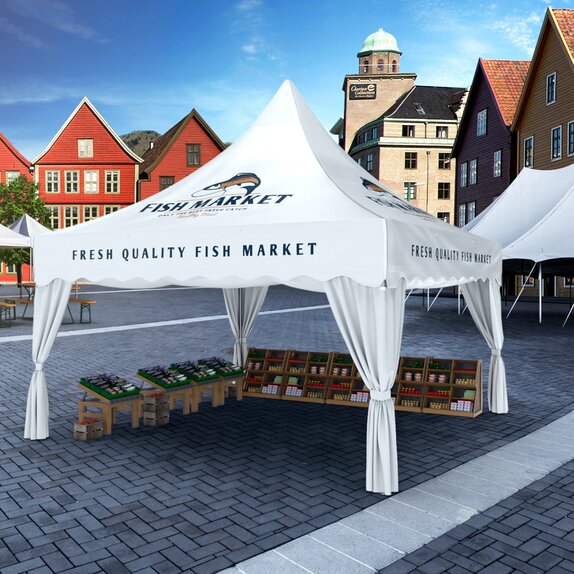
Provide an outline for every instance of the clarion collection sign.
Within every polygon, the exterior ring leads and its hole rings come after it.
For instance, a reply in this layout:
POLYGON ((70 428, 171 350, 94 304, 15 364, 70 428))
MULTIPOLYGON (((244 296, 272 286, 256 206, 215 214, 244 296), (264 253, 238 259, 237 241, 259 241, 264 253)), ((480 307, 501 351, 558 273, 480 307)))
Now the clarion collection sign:
POLYGON ((349 97, 350 100, 371 99, 376 99, 376 84, 372 83, 367 84, 350 84, 349 97))

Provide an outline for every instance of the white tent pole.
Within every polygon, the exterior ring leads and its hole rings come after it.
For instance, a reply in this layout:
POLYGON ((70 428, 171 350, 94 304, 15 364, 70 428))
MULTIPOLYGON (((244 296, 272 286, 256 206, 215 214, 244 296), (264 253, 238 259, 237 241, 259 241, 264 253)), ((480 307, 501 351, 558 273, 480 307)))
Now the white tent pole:
POLYGON ((427 288, 426 292, 427 306, 427 312, 430 308, 430 289, 427 288))
POLYGON ((442 292, 443 288, 441 287, 435 297, 434 297, 432 302, 427 310, 427 311, 430 310, 434 304, 441 292, 442 292))
POLYGON ((574 302, 571 306, 566 318, 562 326, 563 327, 565 326, 574 308, 574 302))
POLYGON ((411 289, 407 294, 405 299, 405 303, 413 292, 414 290, 415 289, 411 289))
POLYGON ((540 261, 539 266, 539 271, 538 275, 539 285, 539 322, 541 325, 542 321, 542 299, 544 288, 543 282, 542 279, 542 265, 540 261))
POLYGON ((527 279, 522 286, 522 287, 514 302, 509 311, 506 317, 507 318, 508 318, 515 306, 518 301, 519 298, 522 294, 526 285, 526 283, 530 278, 537 264, 538 263, 535 263, 527 277, 527 279))

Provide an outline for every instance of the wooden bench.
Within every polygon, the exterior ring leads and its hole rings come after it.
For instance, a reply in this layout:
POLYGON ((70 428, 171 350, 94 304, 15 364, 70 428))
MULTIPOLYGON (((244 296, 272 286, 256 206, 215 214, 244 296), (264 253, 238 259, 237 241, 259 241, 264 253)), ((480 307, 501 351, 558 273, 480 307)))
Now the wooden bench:
POLYGON ((22 318, 25 318, 25 314, 27 309, 30 304, 33 304, 33 299, 28 298, 24 297, 7 297, 3 299, 4 303, 10 305, 12 310, 12 318, 15 319, 16 317, 16 303, 25 305, 22 315, 22 318))
POLYGON ((7 321, 10 327, 10 322, 15 314, 15 309, 16 305, 13 303, 4 302, 0 302, 0 321, 7 321))
POLYGON ((80 306, 80 323, 91 323, 91 305, 95 304, 96 300, 83 299, 75 297, 69 297, 69 303, 78 303, 80 306), (83 316, 84 310, 86 310, 88 315, 88 320, 84 321, 83 316))

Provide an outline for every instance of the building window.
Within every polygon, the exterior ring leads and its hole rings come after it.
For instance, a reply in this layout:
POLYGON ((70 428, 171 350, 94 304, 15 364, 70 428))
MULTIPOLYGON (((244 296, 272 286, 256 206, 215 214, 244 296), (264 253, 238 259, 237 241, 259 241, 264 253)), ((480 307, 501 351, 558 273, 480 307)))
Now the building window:
POLYGON ((450 199, 450 182, 439 182, 438 185, 437 191, 438 199, 446 200, 450 199))
POLYGON ((485 109, 477 113, 477 136, 481 136, 486 134, 487 130, 487 110, 485 109))
POLYGON ((463 228, 466 223, 466 204, 460 204, 459 206, 458 219, 458 226, 463 228))
POLYGON ((169 187, 174 184, 175 179, 174 176, 160 176, 159 179, 159 190, 161 191, 169 187))
POLYGON ((450 223, 450 213, 448 212, 438 212, 437 214, 437 218, 447 223, 450 223))
POLYGON ((561 142, 562 140, 562 127, 558 126, 551 130, 551 158, 553 161, 561 158, 562 152, 561 142))
POLYGON ((368 59, 364 59, 363 64, 363 73, 367 73, 368 71, 368 66, 369 62, 368 59))
POLYGON ((46 193, 59 193, 60 189, 59 184, 60 186, 60 171, 46 171, 46 193))
POLYGON ((84 194, 95 194, 99 193, 99 171, 95 170, 84 171, 84 194))
POLYGON ((533 167, 533 136, 530 137, 525 139, 524 142, 524 167, 533 167))
POLYGON ((570 155, 574 154, 574 121, 568 123, 568 155, 570 155))
POLYGON ((93 158, 93 139, 78 139, 78 158, 93 158))
POLYGON ((460 166, 460 187, 466 187, 468 183, 468 166, 467 162, 463 162, 460 166))
POLYGON ((187 144, 187 166, 199 166, 201 161, 200 154, 200 148, 201 148, 200 144, 187 144))
POLYGON ((105 193, 110 194, 115 194, 119 193, 120 177, 120 172, 117 170, 110 170, 105 172, 105 193))
POLYGON ((501 168, 502 154, 502 150, 498 150, 494 152, 493 159, 493 177, 501 177, 502 173, 501 168))
POLYGON ((451 169, 450 168, 450 154, 448 153, 439 152, 438 155, 438 169, 447 170, 451 169))
POLYGON ((547 76, 546 81, 546 104, 550 104, 556 102, 556 72, 547 76))
POLYGON ((378 126, 371 128, 371 140, 376 140, 379 138, 378 131, 378 126))
POLYGON ((65 171, 65 193, 79 193, 79 171, 65 171))
POLYGON ((360 166, 362 166, 362 159, 361 157, 357 157, 356 160, 357 164, 360 166))
POLYGON ((8 274, 16 274, 17 270, 16 269, 16 265, 14 264, 6 264, 6 268, 5 266, 6 272, 8 274))
POLYGON ((105 205, 104 208, 104 215, 106 215, 110 214, 119 210, 119 206, 115 205, 105 205))
POLYGON ((436 126, 436 138, 443 139, 448 138, 448 126, 436 126))
POLYGON ((416 169, 417 167, 417 152, 405 152, 405 169, 416 169))
POLYGON ((8 185, 20 177, 21 173, 18 171, 6 171, 6 185, 8 185))
POLYGON ((466 219, 467 223, 471 221, 475 218, 476 214, 476 203, 477 202, 473 201, 467 204, 466 211, 466 219))
POLYGON ((477 183, 477 159, 474 159, 470 161, 469 166, 469 185, 472 185, 477 183))
POLYGON ((51 229, 60 229, 60 207, 56 205, 50 205, 46 207, 48 207, 50 214, 49 222, 51 229))
POLYGON ((393 60, 392 65, 392 69, 393 73, 399 72, 398 71, 398 62, 395 60, 393 60))
POLYGON ((75 225, 79 223, 79 210, 78 206, 64 206, 64 227, 69 227, 75 225))
POLYGON ((98 210, 98 206, 83 206, 83 221, 85 222, 98 218, 99 215, 98 210))
POLYGON ((368 154, 367 157, 366 166, 366 170, 370 173, 372 172, 373 166, 373 154, 368 154))
POLYGON ((402 136, 405 137, 411 137, 409 138, 415 137, 415 126, 413 125, 403 125, 402 128, 402 136))
POLYGON ((377 70, 378 72, 382 72, 384 69, 384 63, 382 59, 379 59, 377 62, 377 70))
POLYGON ((415 199, 416 199, 416 182, 404 182, 404 199, 408 201, 415 199))

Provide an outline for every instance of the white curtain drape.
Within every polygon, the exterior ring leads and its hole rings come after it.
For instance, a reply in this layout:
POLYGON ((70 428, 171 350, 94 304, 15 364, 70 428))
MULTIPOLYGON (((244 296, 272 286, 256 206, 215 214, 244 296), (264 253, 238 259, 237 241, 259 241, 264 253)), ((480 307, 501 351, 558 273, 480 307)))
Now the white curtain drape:
POLYGON ((502 414, 508 412, 508 404, 505 367, 501 354, 504 338, 502 323, 500 287, 497 283, 491 280, 479 280, 474 282, 463 285, 463 293, 471 315, 480 332, 485 339, 491 351, 491 359, 488 378, 488 405, 491 412, 502 414))
POLYGON ((256 319, 266 296, 268 288, 264 287, 232 288, 223 289, 225 303, 232 331, 235 337, 234 351, 233 358, 235 364, 244 366, 247 355, 247 339, 253 328, 256 319))
POLYGON ((325 290, 335 318, 348 348, 364 382, 370 391, 370 398, 367 425, 367 445, 366 490, 388 495, 398 491, 398 462, 396 442, 395 411, 390 392, 395 380, 399 359, 404 317, 405 283, 403 279, 396 288, 378 289, 363 286, 344 276, 325 282, 325 290))
POLYGON ((30 439, 46 439, 49 435, 49 410, 47 389, 44 372, 44 362, 48 357, 51 350, 68 303, 71 286, 70 282, 57 279, 47 286, 36 288, 34 298, 34 309, 32 359, 36 365, 31 380, 28 396, 25 425, 24 437, 30 439))

